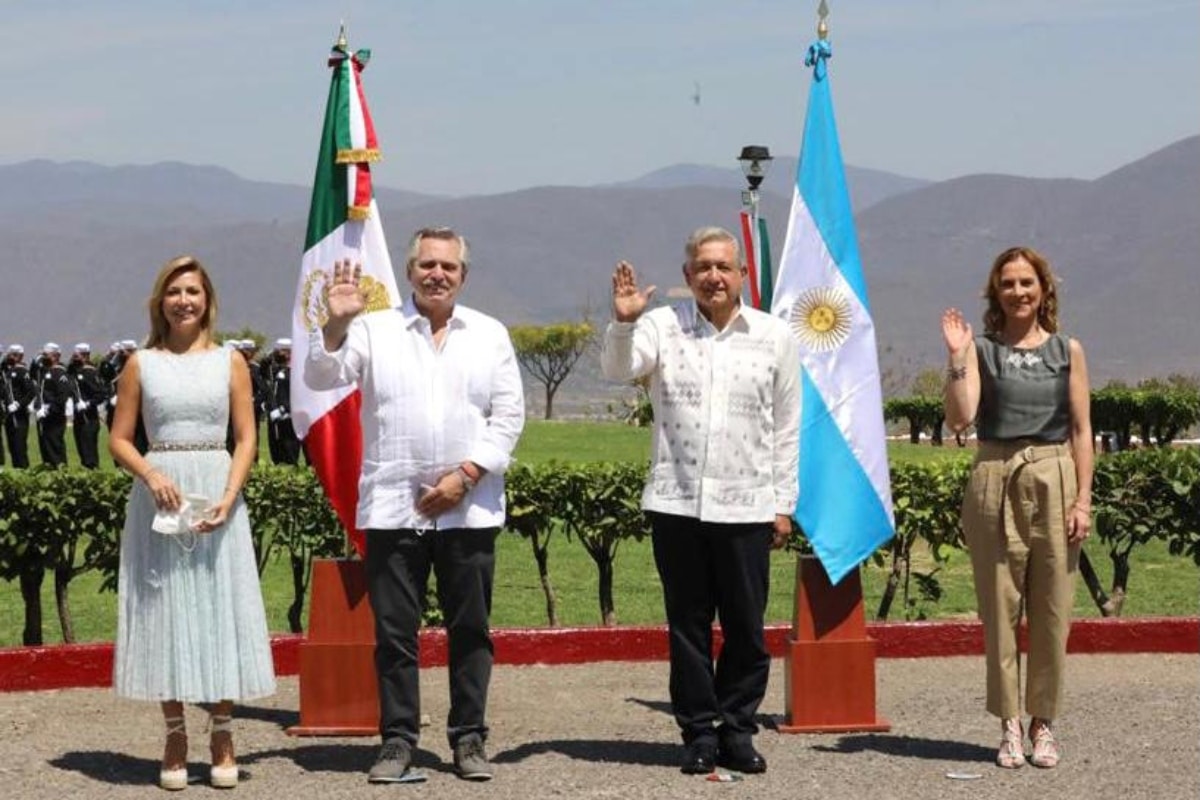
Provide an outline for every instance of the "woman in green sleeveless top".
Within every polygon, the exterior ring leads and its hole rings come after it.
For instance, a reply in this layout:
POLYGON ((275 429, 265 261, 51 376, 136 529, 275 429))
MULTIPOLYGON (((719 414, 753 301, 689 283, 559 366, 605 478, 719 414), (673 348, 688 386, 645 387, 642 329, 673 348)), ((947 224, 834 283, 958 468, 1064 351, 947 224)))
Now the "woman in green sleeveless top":
POLYGON ((962 525, 971 556, 980 616, 984 627, 987 671, 987 710, 1002 719, 1002 741, 996 758, 999 767, 1016 768, 1026 764, 1020 695, 1020 656, 1016 635, 1023 610, 1029 629, 1024 710, 1030 715, 1031 764, 1048 768, 1058 765, 1060 749, 1051 727, 1062 702, 1062 680, 1079 548, 1090 532, 1090 507, 1094 452, 1089 405, 1089 388, 1084 351, 1079 342, 1058 332, 1056 284, 1047 260, 1029 247, 1008 248, 995 259, 985 287, 984 335, 976 337, 958 309, 947 309, 942 316, 942 333, 949 355, 945 396, 946 424, 958 434, 974 423, 980 443, 963 503, 962 525))

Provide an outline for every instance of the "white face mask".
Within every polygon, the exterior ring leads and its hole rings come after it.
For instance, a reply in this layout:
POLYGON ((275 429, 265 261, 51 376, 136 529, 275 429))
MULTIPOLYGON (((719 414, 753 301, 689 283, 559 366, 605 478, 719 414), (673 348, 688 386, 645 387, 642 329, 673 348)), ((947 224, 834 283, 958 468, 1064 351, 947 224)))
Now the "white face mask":
POLYGON ((163 535, 182 537, 177 540, 184 549, 190 551, 195 545, 195 526, 211 514, 212 501, 204 496, 193 494, 186 494, 178 509, 173 511, 157 510, 151 525, 152 530, 163 535))

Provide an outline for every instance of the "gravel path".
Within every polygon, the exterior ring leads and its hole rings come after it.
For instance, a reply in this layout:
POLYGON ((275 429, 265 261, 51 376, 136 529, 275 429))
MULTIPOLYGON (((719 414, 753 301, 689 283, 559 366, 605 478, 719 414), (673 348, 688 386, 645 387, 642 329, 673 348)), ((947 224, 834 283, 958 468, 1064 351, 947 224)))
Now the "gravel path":
MULTIPOLYGON (((1168 800, 1200 797, 1200 657, 1180 655, 1084 655, 1069 657, 1067 711, 1058 728, 1065 756, 1059 769, 1002 771, 991 765, 1000 728, 983 710, 983 663, 981 657, 878 661, 879 714, 894 726, 887 734, 783 735, 768 728, 755 740, 770 765, 767 774, 719 784, 677 772, 680 747, 666 699, 666 663, 610 663, 549 667, 497 667, 493 678, 489 751, 498 768, 495 781, 473 785, 454 778, 441 722, 446 712, 446 671, 433 668, 422 673, 426 709, 435 722, 426 729, 416 764, 430 777, 423 785, 369 786, 364 779, 377 745, 373 739, 289 738, 282 730, 297 721, 297 679, 283 678, 277 695, 238 710, 236 735, 243 775, 235 798, 391 797, 520 799, 545 798, 686 798, 733 795, 759 800, 806 798, 1089 798, 1168 800), (972 781, 947 778, 952 771, 981 775, 972 781)), ((107 689, 0 694, 0 798, 113 798, 161 796, 153 787, 161 751, 162 722, 156 706, 117 699, 107 689)), ((205 777, 183 796, 208 795, 203 711, 189 707, 193 775, 205 777)), ((770 727, 783 711, 782 661, 775 661, 762 722, 770 727)))

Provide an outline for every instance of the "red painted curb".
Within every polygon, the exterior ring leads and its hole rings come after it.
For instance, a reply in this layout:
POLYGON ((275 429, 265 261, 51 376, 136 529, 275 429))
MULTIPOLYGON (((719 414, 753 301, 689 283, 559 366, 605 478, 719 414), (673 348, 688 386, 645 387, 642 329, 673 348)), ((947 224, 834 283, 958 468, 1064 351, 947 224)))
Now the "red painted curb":
MULTIPOLYGON (((621 626, 547 629, 498 629, 492 632, 497 664, 572 664, 608 661, 666 661, 669 646, 665 626, 621 626)), ((84 687, 105 687, 111 684, 113 644, 107 643, 0 649, 0 691, 29 691, 84 687)), ((1074 621, 1067 649, 1072 653, 1200 653, 1200 617, 1177 618, 1091 619, 1074 621)), ((868 635, 877 642, 877 656, 884 658, 913 658, 981 655, 983 651, 982 631, 979 622, 868 623, 868 635)), ((276 671, 279 676, 296 675, 299 669, 299 649, 305 639, 299 635, 282 635, 271 638, 276 671)), ((444 630, 427 630, 421 636, 423 666, 445 666, 447 656, 444 630)), ((791 627, 774 625, 767 627, 767 647, 774 658, 783 657, 791 627)))

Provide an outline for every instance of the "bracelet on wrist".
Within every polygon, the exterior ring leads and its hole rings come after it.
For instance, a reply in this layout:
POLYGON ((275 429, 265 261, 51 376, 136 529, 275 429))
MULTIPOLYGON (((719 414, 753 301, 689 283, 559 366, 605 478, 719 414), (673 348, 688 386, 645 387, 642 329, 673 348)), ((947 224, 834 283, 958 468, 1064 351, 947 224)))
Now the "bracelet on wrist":
POLYGON ((471 491, 476 484, 476 481, 468 474, 464 468, 460 466, 455 471, 462 483, 465 491, 471 491))

